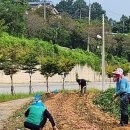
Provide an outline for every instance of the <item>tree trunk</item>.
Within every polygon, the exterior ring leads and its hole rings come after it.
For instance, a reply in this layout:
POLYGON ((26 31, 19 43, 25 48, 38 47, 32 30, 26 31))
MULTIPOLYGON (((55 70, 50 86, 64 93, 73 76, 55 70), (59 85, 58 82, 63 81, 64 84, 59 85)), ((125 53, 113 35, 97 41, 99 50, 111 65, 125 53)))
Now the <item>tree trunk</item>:
POLYGON ((110 82, 109 86, 111 86, 111 79, 110 77, 110 82))
POLYGON ((14 91, 13 80, 13 75, 12 74, 10 75, 11 81, 11 94, 14 95, 14 91))
POLYGON ((96 78, 96 73, 94 71, 94 83, 96 80, 95 81, 96 78))
POLYGON ((82 15, 81 17, 81 9, 79 10, 80 12, 79 17, 81 20, 82 15))
POLYGON ((49 93, 48 81, 48 77, 46 77, 46 83, 47 89, 47 93, 49 93))
POLYGON ((29 90, 29 94, 33 93, 32 92, 32 87, 31 78, 32 74, 30 74, 30 79, 29 90))
POLYGON ((63 91, 64 89, 64 85, 65 77, 63 77, 63 91))

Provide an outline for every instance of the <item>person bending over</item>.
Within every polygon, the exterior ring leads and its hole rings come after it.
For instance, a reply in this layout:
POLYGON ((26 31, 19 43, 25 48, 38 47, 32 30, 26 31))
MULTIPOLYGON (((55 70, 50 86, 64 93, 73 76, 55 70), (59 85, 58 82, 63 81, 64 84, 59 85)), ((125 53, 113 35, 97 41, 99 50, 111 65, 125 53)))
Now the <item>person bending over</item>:
POLYGON ((41 100, 42 96, 43 95, 37 94, 36 94, 34 98, 35 98, 34 101, 35 102, 31 105, 29 107, 25 113, 25 117, 26 117, 24 124, 24 127, 32 130, 42 130, 46 123, 47 119, 48 118, 52 125, 53 130, 56 130, 56 126, 53 118, 42 102, 41 100))

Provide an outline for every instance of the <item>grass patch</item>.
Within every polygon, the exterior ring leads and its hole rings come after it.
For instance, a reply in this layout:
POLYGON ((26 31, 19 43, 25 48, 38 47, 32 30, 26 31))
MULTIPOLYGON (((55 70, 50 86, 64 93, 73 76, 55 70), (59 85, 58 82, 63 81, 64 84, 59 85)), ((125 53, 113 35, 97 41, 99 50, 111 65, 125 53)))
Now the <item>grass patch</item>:
POLYGON ((3 102, 14 100, 19 99, 30 97, 34 96, 36 94, 37 93, 42 94, 44 93, 42 92, 36 92, 36 93, 30 94, 23 93, 19 93, 14 95, 8 94, 0 94, 0 103, 3 102))
POLYGON ((90 88, 89 90, 88 88, 88 92, 93 93, 97 93, 102 92, 98 89, 94 88, 90 88))

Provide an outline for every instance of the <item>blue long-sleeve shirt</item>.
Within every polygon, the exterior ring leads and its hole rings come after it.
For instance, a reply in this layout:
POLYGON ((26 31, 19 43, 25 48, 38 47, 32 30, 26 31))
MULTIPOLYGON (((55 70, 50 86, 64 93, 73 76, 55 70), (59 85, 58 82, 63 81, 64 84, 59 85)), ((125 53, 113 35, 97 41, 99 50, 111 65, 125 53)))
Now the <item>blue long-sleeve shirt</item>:
POLYGON ((121 95, 123 93, 130 93, 130 87, 128 81, 124 76, 120 81, 116 83, 116 95, 121 95))

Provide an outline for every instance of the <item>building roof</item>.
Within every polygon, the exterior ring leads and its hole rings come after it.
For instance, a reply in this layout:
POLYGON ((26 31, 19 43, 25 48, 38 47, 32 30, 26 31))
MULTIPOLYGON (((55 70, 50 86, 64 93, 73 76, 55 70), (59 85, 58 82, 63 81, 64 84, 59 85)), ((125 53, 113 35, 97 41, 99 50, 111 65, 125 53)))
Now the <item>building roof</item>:
POLYGON ((44 2, 47 4, 45 5, 50 5, 51 1, 38 1, 40 2, 29 2, 29 5, 33 6, 44 5, 44 2))

